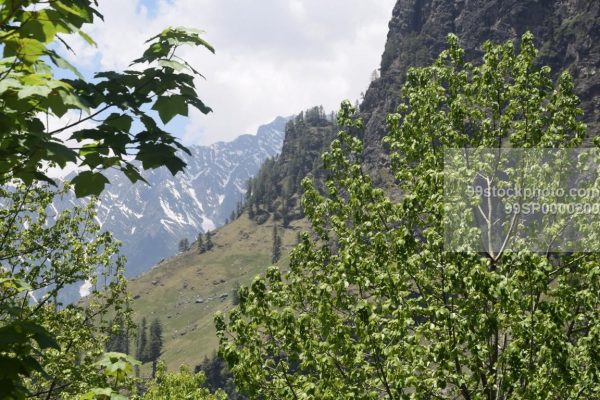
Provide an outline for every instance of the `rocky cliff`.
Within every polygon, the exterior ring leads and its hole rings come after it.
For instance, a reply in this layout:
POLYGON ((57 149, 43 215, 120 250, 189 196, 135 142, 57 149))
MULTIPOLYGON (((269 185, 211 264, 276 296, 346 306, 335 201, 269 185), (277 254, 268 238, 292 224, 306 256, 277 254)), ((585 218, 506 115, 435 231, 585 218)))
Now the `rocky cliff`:
POLYGON ((481 44, 486 40, 501 42, 518 39, 524 32, 531 31, 535 36, 539 53, 539 64, 550 65, 554 75, 568 68, 576 83, 576 91, 581 98, 590 134, 597 134, 600 118, 600 1, 593 0, 399 0, 394 7, 385 49, 381 61, 380 78, 372 82, 361 105, 361 111, 366 123, 364 135, 367 158, 378 165, 387 161, 379 140, 385 135, 385 115, 394 111, 400 101, 400 89, 409 67, 429 64, 445 47, 447 33, 455 33, 459 37, 468 59, 474 59, 481 55, 481 44))

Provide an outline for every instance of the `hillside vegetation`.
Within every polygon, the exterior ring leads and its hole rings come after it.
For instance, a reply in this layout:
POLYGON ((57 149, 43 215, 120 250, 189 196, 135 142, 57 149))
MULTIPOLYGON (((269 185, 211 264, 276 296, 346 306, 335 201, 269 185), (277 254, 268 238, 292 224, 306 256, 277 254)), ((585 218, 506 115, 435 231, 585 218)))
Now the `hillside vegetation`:
POLYGON ((326 115, 322 107, 314 107, 299 114, 288 122, 285 129, 285 137, 281 155, 266 160, 256 176, 249 181, 244 214, 214 232, 212 239, 214 246, 211 250, 200 254, 196 243, 191 244, 190 249, 160 263, 148 272, 131 281, 130 286, 135 320, 160 318, 164 327, 164 348, 162 358, 170 368, 177 368, 183 363, 193 366, 217 349, 218 345, 213 319, 216 311, 228 311, 231 307, 234 288, 251 283, 255 276, 264 273, 272 261, 273 243, 273 224, 277 225, 282 244, 279 265, 286 266, 288 261, 286 256, 300 234, 308 225, 304 219, 300 202, 301 192, 300 181, 307 175, 319 177, 323 173, 321 155, 335 136, 337 125, 333 115, 326 115))
MULTIPOLYGON (((181 364, 195 365, 201 362, 204 356, 210 355, 218 346, 213 319, 215 311, 228 311, 232 306, 232 292, 237 285, 249 284, 255 276, 265 271, 271 262, 273 219, 259 225, 244 215, 214 232, 213 240, 214 246, 211 250, 200 254, 194 242, 191 249, 161 263, 151 270, 130 282, 129 289, 133 299, 134 318, 139 321, 143 316, 150 319, 159 318, 164 324, 164 345, 162 358, 170 370, 177 370, 181 364)), ((296 243, 297 233, 306 227, 303 221, 297 221, 290 224, 289 228, 278 227, 282 242, 283 254, 287 254, 292 246, 296 243)), ((284 256, 279 263, 284 266, 288 261, 284 256)))

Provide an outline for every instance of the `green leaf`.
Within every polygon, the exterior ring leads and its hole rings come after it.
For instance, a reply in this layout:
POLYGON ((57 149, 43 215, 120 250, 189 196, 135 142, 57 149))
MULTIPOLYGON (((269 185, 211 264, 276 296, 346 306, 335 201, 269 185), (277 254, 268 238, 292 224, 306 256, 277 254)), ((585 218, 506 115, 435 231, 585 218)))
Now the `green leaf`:
POLYGON ((105 176, 100 173, 96 172, 89 171, 85 171, 78 174, 71 182, 74 186, 76 196, 79 198, 91 195, 97 196, 101 193, 105 186, 109 181, 105 176))
POLYGON ((49 87, 45 86, 24 86, 18 93, 18 98, 21 99, 34 96, 39 97, 45 97, 49 95, 52 91, 49 87))
POLYGON ((174 95, 170 96, 160 96, 155 103, 151 109, 158 111, 160 117, 162 121, 166 124, 173 118, 177 115, 188 116, 188 107, 185 96, 180 95, 174 95))
POLYGON ((72 91, 60 91, 59 94, 62 99, 64 106, 72 106, 68 108, 73 108, 81 110, 89 114, 89 108, 82 102, 82 98, 78 96, 72 91))
POLYGON ((38 323, 29 322, 25 321, 21 325, 25 331, 29 332, 41 348, 42 349, 54 348, 55 349, 60 350, 60 347, 56 340, 49 331, 38 323))
POLYGON ((179 71, 185 68, 185 65, 179 62, 171 60, 159 60, 158 63, 160 66, 171 68, 176 71, 179 71))
POLYGON ((170 146, 163 144, 151 144, 149 143, 141 145, 137 155, 136 154, 136 159, 142 162, 143 168, 148 169, 157 168, 161 166, 166 166, 173 175, 183 170, 186 165, 185 162, 175 155, 174 151, 170 146))
POLYGON ((78 78, 83 80, 84 78, 83 76, 76 67, 71 64, 62 57, 59 54, 52 50, 48 50, 47 53, 50 58, 54 63, 54 64, 60 68, 68 70, 74 73, 78 78))
POLYGON ((63 100, 63 98, 60 94, 56 93, 52 93, 47 97, 47 102, 48 106, 55 115, 60 118, 65 115, 68 110, 67 106, 63 100))
POLYGON ((138 181, 142 181, 147 184, 149 185, 149 183, 139 172, 133 165, 129 164, 126 167, 121 169, 127 177, 132 183, 134 183, 138 181))
POLYGON ((73 150, 61 143, 55 142, 45 142, 44 146, 47 152, 49 160, 54 161, 61 167, 65 167, 67 162, 77 162, 77 153, 73 150))
POLYGON ((95 46, 97 46, 96 42, 93 39, 93 38, 83 31, 82 30, 78 30, 78 34, 89 44, 95 46))
POLYGON ((133 120, 131 116, 124 114, 113 113, 105 119, 104 124, 105 124, 118 130, 127 132, 130 130, 133 120))

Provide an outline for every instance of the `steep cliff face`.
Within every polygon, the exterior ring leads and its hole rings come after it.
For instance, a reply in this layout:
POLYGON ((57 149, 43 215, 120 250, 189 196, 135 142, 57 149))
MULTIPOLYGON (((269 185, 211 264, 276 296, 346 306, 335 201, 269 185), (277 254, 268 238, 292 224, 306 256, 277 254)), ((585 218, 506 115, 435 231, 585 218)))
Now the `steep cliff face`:
POLYGON ((361 109, 366 125, 364 136, 367 158, 379 165, 386 159, 379 140, 385 135, 385 115, 394 111, 400 101, 400 89, 409 67, 427 65, 444 49, 448 32, 457 34, 469 60, 481 55, 481 44, 486 40, 497 42, 518 39, 525 31, 530 31, 535 35, 541 64, 551 65, 554 75, 568 68, 576 83, 576 91, 581 98, 590 134, 597 134, 600 118, 600 22, 600 2, 593 0, 399 0, 394 8, 385 49, 381 62, 381 77, 372 83, 366 93, 361 109))

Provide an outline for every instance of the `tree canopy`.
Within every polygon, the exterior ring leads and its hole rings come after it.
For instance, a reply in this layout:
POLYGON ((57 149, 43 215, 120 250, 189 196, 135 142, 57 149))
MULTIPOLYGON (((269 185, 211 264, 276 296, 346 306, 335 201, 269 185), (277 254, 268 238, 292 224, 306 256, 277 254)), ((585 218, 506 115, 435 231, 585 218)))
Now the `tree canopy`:
POLYGON ((0 398, 19 399, 25 396, 54 398, 60 393, 73 396, 101 382, 103 378, 94 364, 103 352, 103 345, 112 329, 112 324, 105 318, 110 314, 120 319, 125 327, 129 320, 129 311, 124 274, 124 259, 118 256, 119 243, 108 233, 100 233, 98 224, 94 220, 94 204, 79 208, 68 209, 53 217, 48 216, 47 210, 68 188, 59 193, 36 187, 18 187, 11 190, 0 189, 0 301, 0 398), (91 293, 84 304, 61 304, 60 295, 66 288, 76 289, 87 281, 91 293))
POLYGON ((57 210, 55 200, 71 189, 68 184, 56 192, 45 183, 55 184, 46 171, 51 167, 76 166, 72 187, 78 197, 100 194, 108 182, 102 172, 109 169, 121 170, 132 182, 143 180, 139 170, 166 166, 174 175, 186 166, 176 152, 188 150, 165 127, 176 115, 187 116, 190 105, 205 114, 212 111, 198 98, 193 79, 203 76, 176 53, 179 47, 189 45, 215 51, 201 36, 201 31, 179 27, 166 29, 147 41, 147 49, 124 71, 100 71, 88 80, 68 61, 65 52, 73 51, 68 42, 76 34, 91 46, 96 44, 84 30, 85 26, 102 20, 97 0, 0 0, 0 192, 0 393, 0 397, 14 399, 29 397, 56 398, 123 398, 122 393, 134 393, 133 360, 121 353, 102 353, 108 337, 119 336, 119 349, 126 349, 130 324, 126 282, 123 276, 124 260, 118 256, 118 243, 107 233, 101 233, 95 220, 94 205, 62 211, 57 210), (75 291, 83 282, 92 292, 87 299, 77 304, 61 304, 60 293, 67 288, 75 291), (110 313, 116 324, 106 320, 110 313))
POLYGON ((88 81, 60 54, 72 50, 67 41, 70 35, 80 35, 89 45, 94 45, 94 40, 83 31, 84 26, 102 18, 95 0, 57 0, 53 1, 1 0, 0 5, 0 46, 3 52, 0 64, 0 184, 16 178, 27 184, 37 180, 52 182, 44 170, 51 165, 65 167, 69 162, 78 165, 77 174, 72 181, 78 197, 101 193, 108 180, 101 172, 110 168, 121 170, 132 182, 143 180, 134 160, 139 162, 144 169, 166 166, 174 175, 186 166, 176 152, 188 150, 159 123, 152 110, 156 111, 161 122, 166 124, 177 115, 187 116, 189 105, 205 113, 212 111, 198 98, 193 80, 201 74, 177 55, 177 48, 185 45, 200 46, 215 51, 201 36, 201 31, 183 28, 169 28, 148 40, 148 48, 123 71, 104 71, 95 73, 93 80, 88 81), (47 123, 50 118, 66 122, 53 130, 47 123))
POLYGON ((483 61, 477 65, 465 62, 456 36, 449 36, 448 47, 430 67, 410 69, 398 112, 388 116, 388 134, 385 140, 391 151, 391 168, 403 195, 391 200, 382 188, 375 188, 361 164, 362 143, 348 132, 362 129, 362 123, 348 101, 343 103, 337 121, 344 128, 322 159, 329 172, 322 192, 310 179, 303 180, 305 213, 312 226, 312 234, 304 234, 301 243, 292 251, 289 272, 284 275, 276 266, 240 291, 240 307, 215 319, 220 342, 220 354, 226 359, 241 391, 253 398, 330 399, 350 398, 373 399, 583 399, 600 397, 600 271, 598 253, 452 252, 444 249, 444 148, 482 147, 573 147, 581 143, 585 132, 571 78, 564 72, 554 84, 548 67, 537 67, 532 35, 525 34, 516 51, 513 42, 501 44, 484 43, 483 61))

